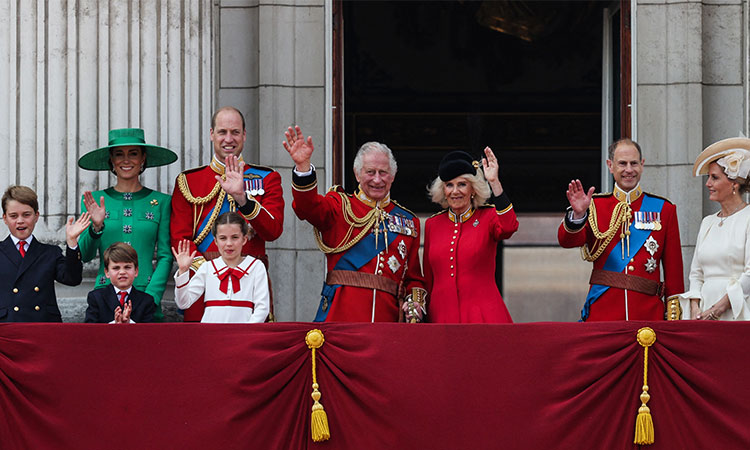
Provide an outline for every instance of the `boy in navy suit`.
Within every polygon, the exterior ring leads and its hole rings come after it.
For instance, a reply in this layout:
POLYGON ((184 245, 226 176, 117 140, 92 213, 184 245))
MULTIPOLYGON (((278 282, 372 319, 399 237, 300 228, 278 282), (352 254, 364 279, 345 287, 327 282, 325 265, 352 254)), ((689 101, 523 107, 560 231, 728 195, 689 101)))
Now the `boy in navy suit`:
POLYGON ((138 274, 138 255, 134 248, 128 244, 121 242, 116 242, 108 247, 103 254, 103 259, 105 267, 105 275, 112 284, 90 291, 87 298, 88 306, 86 312, 85 323, 129 323, 152 322, 156 309, 156 305, 152 296, 133 287, 133 282, 138 274))
POLYGON ((89 212, 82 214, 76 222, 71 217, 65 225, 67 247, 65 256, 57 245, 43 244, 33 237, 33 231, 39 218, 38 201, 37 196, 33 190, 25 186, 10 186, 2 196, 3 220, 11 234, 0 245, 0 322, 62 322, 56 298, 54 285, 55 281, 71 286, 80 284, 82 277, 82 266, 77 237, 88 227, 90 220, 89 212))

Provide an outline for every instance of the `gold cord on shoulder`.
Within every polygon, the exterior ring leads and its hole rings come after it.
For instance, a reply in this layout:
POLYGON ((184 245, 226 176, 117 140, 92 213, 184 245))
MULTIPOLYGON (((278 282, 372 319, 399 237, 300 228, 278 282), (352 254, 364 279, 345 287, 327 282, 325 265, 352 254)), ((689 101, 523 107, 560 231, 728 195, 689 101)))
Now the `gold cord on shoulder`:
MULTIPOLYGON (((627 238, 628 244, 630 232, 629 228, 632 215, 632 210, 629 204, 625 202, 619 202, 615 207, 611 216, 609 226, 606 231, 600 232, 597 219, 595 203, 592 201, 589 207, 589 214, 588 221, 592 231, 596 240, 592 246, 593 251, 589 249, 588 244, 584 244, 581 248, 581 255, 584 260, 592 262, 599 258, 612 240, 619 232, 621 240, 627 238)), ((623 258, 625 249, 623 247, 623 258)))
MULTIPOLYGON (((201 197, 194 197, 191 192, 188 186, 186 178, 184 173, 180 173, 177 179, 177 183, 178 187, 185 198, 189 203, 196 205, 201 205, 210 202, 217 194, 221 189, 221 184, 217 181, 215 185, 208 195, 201 197)), ((225 178, 225 175, 222 175, 222 178, 225 178)))
MULTIPOLYGON (((203 210, 203 206, 207 203, 216 198, 215 207, 206 225, 198 236, 195 237, 194 242, 197 245, 201 243, 210 232, 213 224, 219 214, 221 208, 220 206, 223 202, 226 196, 226 192, 221 188, 221 184, 217 181, 212 190, 205 197, 197 197, 193 196, 190 190, 184 173, 179 173, 177 180, 177 185, 180 191, 187 201, 193 205, 194 217, 194 225, 193 234, 195 232, 198 222, 203 210), (201 206, 200 214, 196 214, 196 207, 201 206)), ((235 212, 236 206, 233 198, 229 196, 230 210, 235 212)), ((226 179, 226 175, 222 175, 222 179, 226 179)))
POLYGON ((344 193, 336 192, 341 196, 343 216, 349 228, 346 234, 339 244, 334 247, 327 246, 323 241, 320 231, 314 227, 314 236, 319 248, 323 253, 327 254, 342 253, 358 243, 366 235, 368 230, 374 225, 379 227, 385 213, 381 208, 375 207, 364 216, 360 217, 356 216, 352 210, 349 198, 344 193), (362 228, 363 230, 354 238, 350 240, 355 228, 362 228))

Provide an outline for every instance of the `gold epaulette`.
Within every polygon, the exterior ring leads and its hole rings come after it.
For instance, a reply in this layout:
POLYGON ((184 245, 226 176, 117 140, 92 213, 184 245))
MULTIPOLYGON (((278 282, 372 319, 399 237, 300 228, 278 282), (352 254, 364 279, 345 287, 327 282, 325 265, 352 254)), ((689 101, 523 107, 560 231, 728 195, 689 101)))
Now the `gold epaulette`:
POLYGON ((429 219, 437 216, 448 212, 448 209, 445 209, 440 211, 436 213, 435 213, 428 218, 429 219))
POLYGON ((601 193, 595 193, 591 196, 594 197, 603 197, 612 196, 613 194, 613 192, 605 192, 601 193))

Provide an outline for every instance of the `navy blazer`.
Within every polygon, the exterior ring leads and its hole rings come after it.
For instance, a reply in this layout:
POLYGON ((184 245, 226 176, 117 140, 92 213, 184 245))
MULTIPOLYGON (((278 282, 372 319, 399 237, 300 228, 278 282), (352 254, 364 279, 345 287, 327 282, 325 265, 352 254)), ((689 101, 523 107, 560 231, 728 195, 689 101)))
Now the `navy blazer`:
MULTIPOLYGON (((114 286, 109 285, 90 291, 87 298, 88 305, 84 322, 89 323, 108 323, 114 321, 114 311, 120 305, 119 298, 116 294, 114 286)), ((133 287, 126 300, 131 300, 132 308, 130 319, 137 323, 142 323, 153 322, 153 316, 156 310, 156 305, 152 296, 133 287)))
POLYGON ((41 243, 37 238, 33 239, 23 258, 9 235, 0 245, 0 322, 62 322, 61 314, 57 304, 54 281, 73 286, 79 285, 82 280, 82 265, 80 251, 67 248, 65 256, 59 246, 41 243))

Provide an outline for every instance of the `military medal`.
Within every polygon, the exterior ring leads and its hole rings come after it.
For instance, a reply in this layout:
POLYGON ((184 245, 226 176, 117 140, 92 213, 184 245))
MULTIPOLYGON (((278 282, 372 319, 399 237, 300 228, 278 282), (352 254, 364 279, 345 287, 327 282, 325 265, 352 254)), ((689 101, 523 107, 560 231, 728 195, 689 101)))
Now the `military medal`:
POLYGON ((649 236, 644 245, 645 248, 652 257, 654 256, 659 247, 659 245, 655 239, 654 240, 653 236, 649 236))
POLYGON ((394 273, 399 269, 401 265, 397 259, 394 255, 391 255, 389 259, 388 260, 388 265, 392 272, 394 273))
POLYGON ((389 231, 408 236, 416 236, 416 231, 414 221, 405 217, 401 215, 395 215, 387 214, 387 228, 389 231))
POLYGON ((402 259, 406 259, 407 251, 406 245, 403 240, 401 240, 398 245, 398 252, 402 259))
POLYGON ((263 181, 259 176, 252 174, 246 176, 244 180, 245 184, 245 190, 250 192, 251 195, 255 196, 264 194, 263 181))
POLYGON ((645 230, 649 230, 658 231, 662 229, 660 214, 660 212, 642 211, 634 211, 635 222, 634 225, 636 229, 645 230))
POLYGON ((645 270, 649 273, 653 273, 656 269, 657 265, 656 260, 652 257, 651 257, 646 261, 645 266, 645 270))

